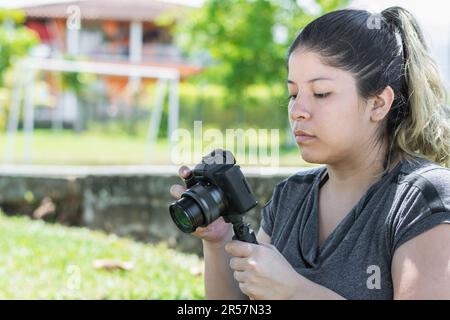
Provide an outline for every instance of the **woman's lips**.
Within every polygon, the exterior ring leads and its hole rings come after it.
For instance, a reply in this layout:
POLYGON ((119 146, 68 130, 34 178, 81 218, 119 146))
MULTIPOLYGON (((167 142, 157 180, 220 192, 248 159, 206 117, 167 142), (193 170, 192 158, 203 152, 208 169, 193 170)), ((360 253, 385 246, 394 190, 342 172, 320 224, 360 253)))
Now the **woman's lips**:
POLYGON ((294 131, 295 138, 297 142, 303 142, 310 141, 316 138, 317 137, 308 134, 300 130, 295 130, 297 131, 294 131))
POLYGON ((309 141, 314 139, 316 138, 312 136, 302 135, 298 135, 298 136, 296 135, 295 137, 296 141, 300 143, 300 142, 304 142, 309 141))

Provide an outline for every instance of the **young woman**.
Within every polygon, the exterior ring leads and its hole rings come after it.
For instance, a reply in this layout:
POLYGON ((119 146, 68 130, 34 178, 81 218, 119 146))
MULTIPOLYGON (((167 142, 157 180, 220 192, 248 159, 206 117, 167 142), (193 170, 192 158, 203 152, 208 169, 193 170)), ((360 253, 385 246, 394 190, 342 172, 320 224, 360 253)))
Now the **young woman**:
MULTIPOLYGON (((192 234, 202 238, 204 248, 206 297, 210 299, 354 299, 450 299, 450 168, 450 130, 450 111, 446 103, 445 91, 435 64, 429 55, 418 25, 409 12, 399 7, 391 7, 382 12, 377 24, 372 21, 378 18, 363 10, 339 10, 321 16, 303 29, 289 49, 287 85, 290 97, 288 111, 292 129, 304 160, 325 165, 293 175, 276 186, 272 198, 262 211, 261 227, 257 236, 260 246, 232 240, 232 229, 220 218, 205 228, 199 228, 192 234)), ((171 187, 171 194, 178 199, 184 188, 177 185, 171 187)), ((181 167, 180 176, 187 176, 189 168, 181 167)))

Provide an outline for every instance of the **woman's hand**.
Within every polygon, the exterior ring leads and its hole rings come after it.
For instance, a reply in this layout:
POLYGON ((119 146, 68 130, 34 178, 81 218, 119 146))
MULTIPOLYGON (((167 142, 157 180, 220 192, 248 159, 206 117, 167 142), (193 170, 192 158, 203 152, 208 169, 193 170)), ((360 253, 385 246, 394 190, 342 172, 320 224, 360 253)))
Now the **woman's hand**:
MULTIPOLYGON (((224 221, 222 217, 220 217, 205 227, 198 227, 195 232, 191 233, 194 236, 198 237, 211 244, 224 244, 228 240, 227 237, 230 233, 232 228, 231 224, 224 221)), ((170 189, 171 195, 176 199, 180 199, 181 195, 187 189, 181 185, 172 185, 170 189)), ((188 167, 182 166, 179 170, 179 176, 183 179, 187 178, 190 175, 191 171, 188 167)))
POLYGON ((234 278, 238 281, 241 291, 251 299, 261 299, 265 300, 278 299, 291 299, 295 297, 299 289, 303 284, 303 277, 297 273, 284 257, 273 245, 263 244, 257 245, 234 240, 225 246, 225 250, 234 257, 230 261, 230 266, 234 271, 234 278))

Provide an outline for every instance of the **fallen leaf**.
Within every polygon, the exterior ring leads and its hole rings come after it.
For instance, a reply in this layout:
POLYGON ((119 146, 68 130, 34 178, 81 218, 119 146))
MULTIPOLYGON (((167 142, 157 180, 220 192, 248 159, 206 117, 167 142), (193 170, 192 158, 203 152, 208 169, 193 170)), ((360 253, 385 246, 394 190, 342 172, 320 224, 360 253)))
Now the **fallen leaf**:
POLYGON ((133 263, 131 262, 124 262, 116 260, 112 260, 104 259, 100 260, 99 258, 99 260, 95 260, 93 264, 94 268, 99 269, 112 270, 121 269, 119 270, 131 271, 134 267, 133 263))
POLYGON ((35 210, 34 211, 32 215, 34 219, 41 219, 47 216, 55 213, 55 206, 50 197, 44 197, 39 207, 35 210))

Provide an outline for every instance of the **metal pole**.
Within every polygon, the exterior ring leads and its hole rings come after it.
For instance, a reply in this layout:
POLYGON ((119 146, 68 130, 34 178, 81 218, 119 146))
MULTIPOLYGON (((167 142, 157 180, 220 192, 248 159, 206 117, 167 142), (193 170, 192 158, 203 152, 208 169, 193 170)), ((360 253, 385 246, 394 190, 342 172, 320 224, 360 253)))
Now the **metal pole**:
MULTIPOLYGON (((131 21, 130 24, 130 31, 129 54, 129 61, 132 63, 142 63, 142 51, 143 33, 142 22, 138 21, 131 21)), ((138 90, 140 83, 140 78, 137 76, 131 76, 129 80, 130 87, 133 94, 138 90)))
POLYGON ((16 135, 18 128, 19 123, 20 107, 20 98, 22 82, 23 67, 19 62, 15 69, 13 78, 14 83, 12 93, 12 99, 9 112, 6 140, 3 157, 3 162, 6 164, 12 163, 14 158, 14 144, 16 139, 16 135))
POLYGON ((64 100, 64 94, 60 92, 57 95, 55 110, 53 110, 52 115, 52 128, 54 132, 58 132, 62 130, 63 129, 64 115, 64 103, 63 98, 64 100))
POLYGON ((35 71, 30 70, 26 84, 25 88, 24 107, 24 117, 23 121, 24 125, 24 134, 25 138, 24 149, 24 161, 28 164, 32 164, 32 147, 34 124, 34 106, 33 102, 34 90, 34 81, 35 71))
POLYGON ((166 94, 167 80, 163 80, 159 79, 157 83, 155 97, 155 104, 152 110, 148 132, 148 146, 146 155, 145 159, 146 163, 151 162, 152 153, 154 149, 153 148, 156 143, 160 125, 164 103, 164 99, 166 94))
POLYGON ((178 130, 179 112, 179 80, 177 79, 175 80, 171 80, 170 85, 169 103, 168 118, 168 139, 170 140, 171 137, 173 133, 177 128, 178 130))

